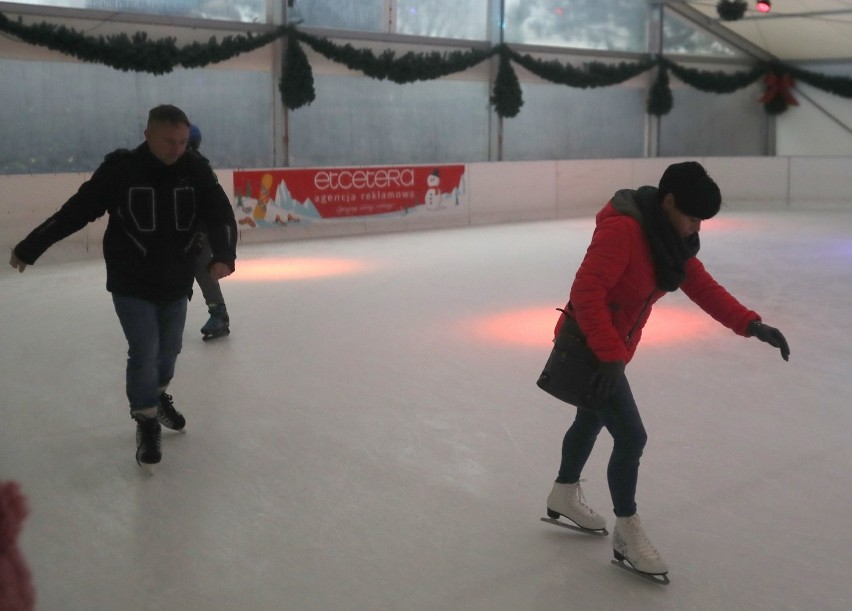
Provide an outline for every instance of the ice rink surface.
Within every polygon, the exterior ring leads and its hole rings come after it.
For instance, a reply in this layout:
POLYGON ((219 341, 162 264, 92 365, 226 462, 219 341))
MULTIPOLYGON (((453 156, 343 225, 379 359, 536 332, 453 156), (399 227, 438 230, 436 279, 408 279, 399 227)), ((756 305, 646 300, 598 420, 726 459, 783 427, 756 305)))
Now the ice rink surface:
MULTIPOLYGON (((552 327, 592 233, 591 218, 387 235, 240 246, 237 273, 222 283, 233 325, 231 337, 204 344, 198 331, 208 316, 199 293, 190 304, 184 347, 170 392, 188 420, 187 434, 163 433, 163 463, 151 478, 134 463, 134 429, 124 397, 125 341, 107 293, 102 260, 37 265, 18 275, 5 261, 0 277, 2 416, 0 420, 0 479, 19 480, 32 508, 19 541, 34 576, 40 611, 392 610, 847 610, 852 600, 852 340, 852 212, 724 212, 704 225, 700 258, 722 285, 786 334, 792 352, 789 364, 769 345, 736 336, 707 317, 680 292, 659 301, 635 359, 626 370, 650 437, 642 463, 637 500, 646 531, 670 565, 670 585, 656 585, 611 565, 611 539, 580 534, 540 522, 574 410, 542 393, 534 384, 549 352, 552 327)), ((583 476, 586 500, 613 521, 604 472, 612 441, 604 430, 583 476)))

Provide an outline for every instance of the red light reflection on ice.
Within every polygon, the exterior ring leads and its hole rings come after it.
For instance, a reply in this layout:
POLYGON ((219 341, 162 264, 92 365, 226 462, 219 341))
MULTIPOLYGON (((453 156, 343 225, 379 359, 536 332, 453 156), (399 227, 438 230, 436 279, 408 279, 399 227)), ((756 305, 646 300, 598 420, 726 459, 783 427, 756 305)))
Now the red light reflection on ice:
POLYGON ((528 346, 548 346, 552 339, 554 326, 560 313, 551 307, 540 307, 509 311, 479 318, 472 325, 472 332, 476 338, 488 343, 528 346))
POLYGON ((702 221, 700 233, 720 231, 725 232, 732 230, 738 230, 747 229, 753 227, 754 223, 748 219, 727 217, 722 214, 718 216, 702 221))
MULTIPOLYGON (((484 342, 495 344, 531 347, 549 347, 553 336, 553 329, 560 313, 553 308, 542 307, 508 311, 480 318, 470 327, 474 336, 484 342)), ((642 345, 660 345, 694 340, 699 337, 708 335, 715 330, 722 330, 721 326, 693 304, 675 305, 656 304, 643 332, 642 345)))
POLYGON ((350 259, 281 257, 249 260, 237 260, 236 272, 227 279, 231 281, 267 281, 298 280, 318 278, 356 273, 363 270, 366 266, 363 262, 350 259))
POLYGON ((650 318, 643 331, 641 346, 667 344, 680 342, 693 341, 699 338, 724 329, 721 325, 692 303, 681 305, 673 305, 659 304, 655 305, 650 318))

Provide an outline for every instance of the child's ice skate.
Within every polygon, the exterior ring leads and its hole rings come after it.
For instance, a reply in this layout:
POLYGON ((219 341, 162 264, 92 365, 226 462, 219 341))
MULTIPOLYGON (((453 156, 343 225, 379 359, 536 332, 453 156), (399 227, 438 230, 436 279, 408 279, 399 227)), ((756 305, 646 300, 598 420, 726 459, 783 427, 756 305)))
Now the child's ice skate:
POLYGON ((229 316, 225 304, 208 304, 208 309, 210 317, 201 330, 203 336, 202 340, 206 341, 230 334, 229 323, 229 316))

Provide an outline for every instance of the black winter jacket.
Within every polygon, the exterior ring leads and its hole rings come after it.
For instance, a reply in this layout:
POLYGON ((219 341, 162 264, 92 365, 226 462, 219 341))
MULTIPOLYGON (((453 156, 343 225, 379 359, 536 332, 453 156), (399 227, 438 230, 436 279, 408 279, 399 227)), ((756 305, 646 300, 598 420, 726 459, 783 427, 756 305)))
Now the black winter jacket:
POLYGON ((193 281, 194 241, 199 222, 205 223, 214 262, 223 262, 234 270, 236 235, 236 223, 230 202, 206 159, 197 153, 188 152, 172 165, 164 165, 150 151, 146 142, 133 150, 120 149, 108 155, 97 170, 61 208, 15 247, 14 254, 27 264, 32 264, 53 244, 77 231, 107 212, 109 219, 102 243, 107 272, 107 291, 160 303, 190 295, 193 281))

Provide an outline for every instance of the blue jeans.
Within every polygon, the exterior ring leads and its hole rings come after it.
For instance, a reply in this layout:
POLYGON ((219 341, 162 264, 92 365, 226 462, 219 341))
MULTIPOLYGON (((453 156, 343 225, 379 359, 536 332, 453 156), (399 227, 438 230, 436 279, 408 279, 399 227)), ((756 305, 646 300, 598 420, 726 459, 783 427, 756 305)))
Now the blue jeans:
POLYGON ((581 472, 591 453, 600 430, 605 427, 612 436, 614 443, 608 466, 607 477, 615 515, 619 517, 627 517, 636 513, 635 497, 640 459, 647 440, 647 435, 626 377, 622 377, 618 389, 599 411, 578 409, 574 422, 565 434, 562 450, 562 461, 556 482, 571 483, 579 481, 581 472))
POLYGON ((157 303, 137 298, 113 294, 113 303, 128 343, 128 356, 126 374, 126 390, 131 412, 142 409, 158 406, 160 393, 172 379, 178 354, 182 348, 182 339, 186 317, 188 299, 184 297, 168 303, 157 303))

